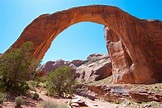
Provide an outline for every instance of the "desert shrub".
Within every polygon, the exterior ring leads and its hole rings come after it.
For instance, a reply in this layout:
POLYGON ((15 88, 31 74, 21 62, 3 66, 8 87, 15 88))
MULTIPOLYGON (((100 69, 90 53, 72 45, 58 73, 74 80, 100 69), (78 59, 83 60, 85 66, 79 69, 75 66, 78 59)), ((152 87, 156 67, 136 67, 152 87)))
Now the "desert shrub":
POLYGON ((48 75, 47 78, 47 83, 46 81, 47 87, 47 91, 49 94, 53 94, 53 93, 61 97, 65 97, 65 95, 72 95, 75 90, 75 85, 74 76, 71 72, 72 69, 68 66, 63 66, 65 67, 61 67, 51 71, 48 75))
POLYGON ((39 94, 37 93, 33 93, 32 96, 33 99, 36 100, 39 98, 39 94))
POLYGON ((15 102, 17 107, 19 107, 24 104, 24 99, 20 96, 19 96, 15 98, 15 102))
POLYGON ((56 108, 57 105, 51 101, 43 101, 41 104, 43 108, 56 108))
POLYGON ((43 108, 68 108, 68 106, 66 105, 58 105, 51 101, 43 101, 41 104, 43 108))
POLYGON ((23 91, 28 88, 29 88, 25 82, 34 77, 31 77, 34 75, 37 65, 38 67, 39 61, 34 58, 34 57, 30 52, 32 49, 33 43, 31 42, 27 42, 23 44, 18 48, 12 48, 4 54, 3 55, 0 59, 0 74, 1 86, 4 86, 6 89, 7 90, 22 91, 23 91))

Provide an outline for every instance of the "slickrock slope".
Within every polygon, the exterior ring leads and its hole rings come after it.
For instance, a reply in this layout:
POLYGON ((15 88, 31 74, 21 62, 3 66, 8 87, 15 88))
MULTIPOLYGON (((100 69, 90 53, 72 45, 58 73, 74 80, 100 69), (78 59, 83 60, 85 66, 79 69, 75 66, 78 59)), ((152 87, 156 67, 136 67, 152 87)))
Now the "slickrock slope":
POLYGON ((46 74, 50 72, 50 71, 55 69, 59 67, 65 66, 69 66, 72 67, 73 73, 74 71, 75 76, 78 81, 96 81, 107 77, 111 75, 112 74, 111 67, 111 62, 109 57, 106 53, 105 55, 99 54, 92 54, 90 55, 89 55, 85 61, 79 60, 73 60, 72 62, 61 60, 53 61, 49 61, 42 65, 39 69, 40 70, 42 74, 46 74))
POLYGON ((134 17, 116 7, 99 5, 92 5, 90 6, 85 6, 73 8, 66 10, 61 11, 51 14, 45 14, 40 16, 27 26, 18 39, 11 47, 19 47, 23 42, 30 41, 34 42, 34 47, 32 51, 33 55, 38 59, 42 59, 44 55, 57 35, 65 29, 74 24, 81 22, 88 21, 97 23, 105 25, 105 34, 107 45, 112 63, 113 83, 153 83, 162 81, 162 34, 162 22, 158 21, 152 21, 142 20, 134 17))

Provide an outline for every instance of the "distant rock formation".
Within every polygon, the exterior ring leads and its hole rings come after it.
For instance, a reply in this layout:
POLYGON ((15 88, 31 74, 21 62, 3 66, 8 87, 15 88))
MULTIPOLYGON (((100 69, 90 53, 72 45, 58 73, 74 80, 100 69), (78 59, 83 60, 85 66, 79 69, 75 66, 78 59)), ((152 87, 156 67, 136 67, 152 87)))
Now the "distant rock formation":
POLYGON ((68 61, 66 61, 59 59, 61 60, 53 61, 49 61, 44 64, 41 66, 40 66, 38 70, 41 72, 41 75, 46 75, 47 74, 52 70, 54 70, 60 67, 66 66, 70 66, 74 71, 76 68, 76 66, 68 61))
POLYGON ((78 60, 74 60, 70 62, 75 65, 77 67, 85 63, 87 61, 78 60))
POLYGON ((49 61, 42 65, 38 70, 42 72, 41 73, 45 74, 44 75, 48 73, 52 70, 56 70, 54 69, 64 66, 70 66, 72 68, 74 75, 75 73, 75 78, 80 81, 84 80, 89 81, 94 81, 102 79, 107 77, 111 75, 112 74, 111 67, 111 62, 109 56, 106 54, 102 55, 104 54, 92 54, 86 58, 88 59, 83 61, 81 60, 73 60, 72 62, 61 60, 53 61, 49 61))
MULTIPOLYGON (((31 22, 24 30, 21 35, 17 40, 10 48, 19 47, 23 42, 30 41, 34 42, 34 47, 31 52, 37 59, 42 59, 44 55, 50 46, 52 42, 56 37, 60 33, 67 28, 72 25, 77 23, 86 21, 93 22, 105 25, 105 36, 107 45, 112 63, 112 67, 113 81, 115 83, 153 83, 162 81, 162 26, 162 22, 157 20, 150 21, 139 19, 130 15, 127 13, 116 7, 111 6, 97 5, 93 5, 89 6, 85 6, 73 8, 66 10, 61 11, 51 14, 44 14, 40 16, 31 22)), ((95 35, 90 37, 95 38, 95 35)))

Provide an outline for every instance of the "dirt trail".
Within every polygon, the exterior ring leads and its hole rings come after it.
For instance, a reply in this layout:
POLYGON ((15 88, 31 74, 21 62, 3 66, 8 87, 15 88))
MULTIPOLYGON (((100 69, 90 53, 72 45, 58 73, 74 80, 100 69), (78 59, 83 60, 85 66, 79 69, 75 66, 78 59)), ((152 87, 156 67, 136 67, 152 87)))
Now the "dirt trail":
POLYGON ((46 96, 44 91, 39 89, 37 89, 37 93, 39 94, 40 98, 41 98, 46 101, 49 100, 54 102, 58 104, 65 104, 69 102, 69 101, 78 100, 84 101, 87 106, 87 107, 86 106, 82 107, 78 107, 78 108, 124 108, 124 107, 120 105, 107 102, 106 102, 99 100, 93 100, 95 101, 88 99, 88 98, 77 95, 74 95, 73 99, 70 99, 56 98, 46 96))

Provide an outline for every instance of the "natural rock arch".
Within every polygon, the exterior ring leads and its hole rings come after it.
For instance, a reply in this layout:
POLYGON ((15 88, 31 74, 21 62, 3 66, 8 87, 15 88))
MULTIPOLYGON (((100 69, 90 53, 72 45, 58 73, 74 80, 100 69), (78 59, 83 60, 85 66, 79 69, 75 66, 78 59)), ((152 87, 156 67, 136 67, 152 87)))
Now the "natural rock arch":
POLYGON ((162 23, 159 21, 151 21, 141 20, 132 16, 116 7, 99 5, 92 5, 90 6, 85 6, 73 8, 66 10, 61 11, 51 14, 45 14, 40 16, 27 26, 18 39, 11 47, 17 47, 26 41, 30 41, 34 42, 34 47, 32 51, 33 55, 38 59, 42 59, 45 53, 48 49, 50 47, 51 43, 57 35, 65 29, 74 24, 80 22, 88 21, 97 23, 105 25, 105 36, 112 63, 113 83, 151 83, 158 82, 162 80, 162 39, 162 23))

